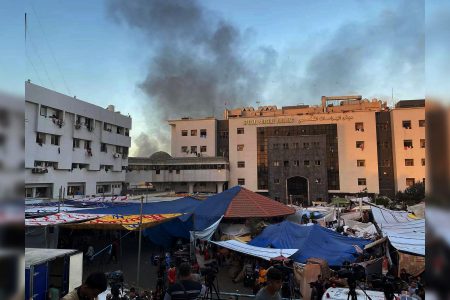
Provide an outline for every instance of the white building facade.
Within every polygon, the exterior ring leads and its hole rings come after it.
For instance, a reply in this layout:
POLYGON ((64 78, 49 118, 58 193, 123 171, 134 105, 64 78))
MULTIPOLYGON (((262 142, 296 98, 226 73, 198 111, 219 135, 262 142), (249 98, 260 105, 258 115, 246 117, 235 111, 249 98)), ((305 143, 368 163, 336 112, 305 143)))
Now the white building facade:
POLYGON ((106 109, 72 97, 26 82, 25 90, 25 198, 50 198, 67 197, 79 195, 116 195, 121 194, 125 180, 125 171, 128 164, 128 153, 131 142, 130 133, 132 122, 131 118, 114 111, 114 107, 110 106, 106 109))

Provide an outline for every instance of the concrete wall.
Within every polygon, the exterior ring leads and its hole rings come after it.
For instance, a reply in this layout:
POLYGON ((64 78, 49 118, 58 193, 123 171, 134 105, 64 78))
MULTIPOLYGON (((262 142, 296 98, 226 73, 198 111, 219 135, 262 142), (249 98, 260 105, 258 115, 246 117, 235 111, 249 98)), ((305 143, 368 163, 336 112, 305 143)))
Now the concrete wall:
POLYGON ((211 119, 189 120, 181 120, 169 121, 171 128, 171 155, 174 157, 191 157, 195 156, 194 154, 182 152, 182 146, 187 146, 190 153, 191 146, 197 146, 197 152, 206 157, 212 157, 216 156, 216 120, 212 118, 211 119), (206 129, 207 134, 206 138, 200 137, 200 129, 206 129), (206 146, 208 150, 204 153, 200 153, 200 146, 206 146), (197 130, 197 136, 191 136, 191 130, 197 130), (182 136, 182 130, 187 130, 187 136, 182 136))
POLYGON ((394 159, 395 185, 396 191, 403 191, 407 188, 406 183, 406 178, 414 178, 416 182, 422 181, 426 174, 426 167, 421 165, 421 159, 426 157, 426 148, 420 148, 420 139, 425 139, 425 127, 419 127, 419 120, 425 120, 425 110, 424 106, 419 108, 397 108, 392 110, 391 113, 393 140, 392 139, 394 153, 393 154, 394 159), (404 149, 404 140, 412 140, 413 144, 413 149, 404 149), (411 120, 411 129, 407 129, 403 128, 403 120, 411 120), (405 166, 405 159, 414 159, 414 166, 405 166))
POLYGON ((127 155, 116 155, 117 146, 129 148, 131 144, 130 137, 125 134, 131 129, 131 118, 119 114, 94 105, 38 86, 27 82, 25 86, 26 90, 25 115, 25 186, 32 188, 38 186, 50 186, 52 190, 51 197, 58 197, 60 186, 68 192, 68 184, 72 182, 85 184, 85 194, 92 195, 96 194, 96 185, 106 183, 114 183, 110 194, 118 194, 121 190, 120 186, 125 180, 125 173, 124 169, 128 164, 127 155), (32 173, 36 161, 51 162, 57 163, 57 168, 47 166, 47 173, 32 173), (37 131, 41 133, 46 139, 40 144, 36 142, 37 131), (59 110, 59 117, 63 122, 59 125, 51 116, 59 110), (87 168, 72 170, 73 164, 88 164, 87 168), (51 144, 51 135, 59 136, 59 145, 51 144), (103 126, 105 122, 111 125, 113 132, 105 131, 103 126), (91 118, 91 130, 84 123, 86 118, 91 118), (107 152, 101 152, 101 143, 106 143, 107 152), (103 169, 103 165, 111 166, 111 170, 107 173, 103 169), (81 126, 75 126, 78 116, 81 116, 81 126), (117 125, 124 128, 121 134, 117 134, 117 125), (74 139, 79 139, 79 147, 74 147, 74 139), (47 106, 47 113, 41 112, 41 106, 47 106), (90 152, 85 148, 85 143, 90 143, 90 152))

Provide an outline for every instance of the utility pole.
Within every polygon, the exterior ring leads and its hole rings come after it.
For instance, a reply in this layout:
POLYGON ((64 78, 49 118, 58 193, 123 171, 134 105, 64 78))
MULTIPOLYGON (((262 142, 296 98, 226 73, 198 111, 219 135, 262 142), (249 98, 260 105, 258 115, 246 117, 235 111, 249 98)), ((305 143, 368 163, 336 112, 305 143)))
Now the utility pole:
POLYGON ((139 287, 140 277, 140 270, 141 254, 141 250, 142 232, 142 223, 143 205, 143 201, 144 197, 142 196, 141 196, 140 215, 139 228, 138 226, 139 233, 138 252, 137 272, 137 281, 136 286, 139 287))

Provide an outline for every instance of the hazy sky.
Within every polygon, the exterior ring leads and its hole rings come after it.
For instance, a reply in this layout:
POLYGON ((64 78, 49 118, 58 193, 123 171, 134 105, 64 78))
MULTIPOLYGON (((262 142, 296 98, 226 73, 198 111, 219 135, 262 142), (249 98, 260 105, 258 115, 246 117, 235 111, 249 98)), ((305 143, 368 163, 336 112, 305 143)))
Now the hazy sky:
POLYGON ((133 152, 139 155, 148 155, 157 149, 168 150, 168 125, 163 120, 189 115, 194 116, 221 115, 225 105, 232 106, 264 104, 286 105, 319 103, 321 95, 359 94, 368 98, 379 97, 389 101, 393 87, 395 100, 425 98, 425 16, 424 1, 410 0, 402 1, 326 0, 314 1, 284 0, 276 1, 248 0, 204 1, 174 0, 97 1, 27 0, 24 7, 12 0, 1 11, 2 23, 16 24, 3 34, 12 45, 22 46, 24 42, 23 13, 25 8, 28 21, 25 61, 19 64, 8 59, 16 47, 8 47, 0 58, 2 70, 0 79, 7 91, 23 95, 23 83, 12 79, 18 75, 38 84, 104 107, 113 103, 119 111, 133 116, 133 152))

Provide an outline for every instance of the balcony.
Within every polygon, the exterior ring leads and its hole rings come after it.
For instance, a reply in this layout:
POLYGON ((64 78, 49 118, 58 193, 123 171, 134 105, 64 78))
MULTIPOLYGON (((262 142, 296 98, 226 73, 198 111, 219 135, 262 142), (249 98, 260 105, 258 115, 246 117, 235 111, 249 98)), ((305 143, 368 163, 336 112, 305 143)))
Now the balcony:
POLYGON ((131 145, 131 137, 129 136, 121 135, 114 132, 111 132, 103 130, 101 132, 101 142, 103 143, 120 146, 126 147, 130 147, 131 145))
POLYGON ((48 117, 40 116, 38 117, 37 126, 37 130, 35 131, 56 135, 63 135, 65 128, 68 125, 61 119, 54 118, 48 117))

